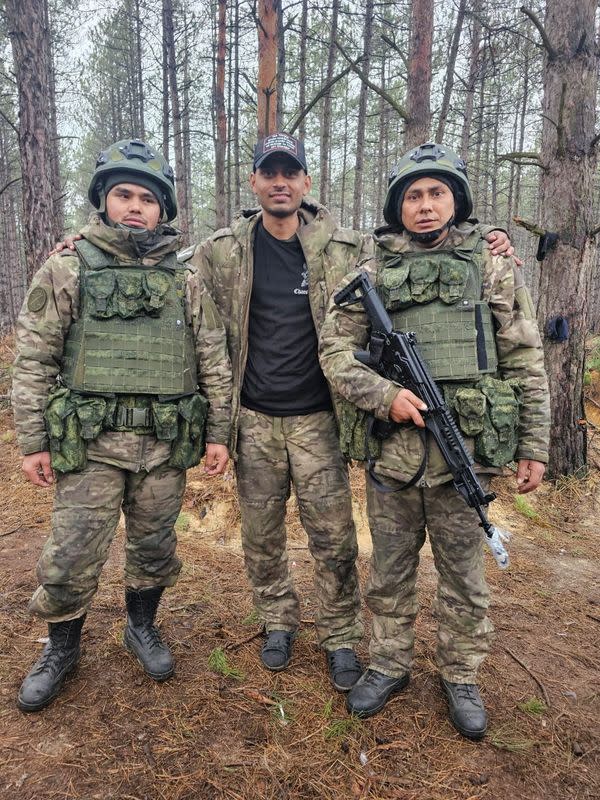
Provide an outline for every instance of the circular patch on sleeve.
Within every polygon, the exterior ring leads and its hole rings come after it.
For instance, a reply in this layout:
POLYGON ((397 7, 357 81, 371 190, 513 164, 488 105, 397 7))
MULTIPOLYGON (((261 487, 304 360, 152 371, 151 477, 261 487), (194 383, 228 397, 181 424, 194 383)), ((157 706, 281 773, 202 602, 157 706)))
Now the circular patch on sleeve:
POLYGON ((44 308, 47 302, 48 298, 47 292, 45 288, 38 286, 31 291, 28 297, 27 306, 29 311, 34 312, 39 312, 44 308))

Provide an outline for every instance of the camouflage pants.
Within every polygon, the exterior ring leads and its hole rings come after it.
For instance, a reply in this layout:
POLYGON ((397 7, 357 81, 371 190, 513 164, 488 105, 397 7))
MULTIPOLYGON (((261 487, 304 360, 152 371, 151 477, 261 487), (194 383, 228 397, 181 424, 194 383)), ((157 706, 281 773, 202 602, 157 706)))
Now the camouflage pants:
POLYGON ((86 612, 97 589, 100 574, 107 557, 122 508, 126 519, 125 585, 134 588, 174 585, 182 564, 175 554, 176 540, 174 525, 180 511, 185 485, 185 472, 164 463, 148 471, 133 472, 100 462, 90 461, 82 472, 59 475, 57 479, 51 533, 43 549, 37 568, 39 586, 31 599, 29 610, 50 622, 57 622, 78 617, 86 612))
POLYGON ((483 533, 475 512, 468 508, 451 483, 424 489, 415 487, 393 494, 380 493, 367 478, 367 497, 369 521, 373 543, 371 570, 365 593, 366 602, 373 615, 373 630, 370 646, 370 667, 392 677, 399 677, 410 671, 413 656, 414 624, 418 609, 415 587, 420 550, 424 543, 427 529, 438 575, 437 595, 435 609, 438 620, 437 661, 443 679, 458 683, 474 683, 478 667, 488 652, 493 628, 486 615, 489 602, 489 591, 484 577, 483 533))
POLYGON ((347 469, 339 450, 336 427, 331 412, 323 412, 303 416, 273 417, 242 408, 239 426, 237 479, 242 521, 242 540, 247 571, 253 590, 255 606, 265 621, 267 632, 275 629, 293 631, 299 626, 299 602, 288 568, 285 522, 286 504, 293 483, 303 526, 307 533, 309 549, 315 560, 316 627, 319 644, 328 650, 354 646, 362 637, 362 624, 359 616, 360 600, 355 563, 358 549, 352 511, 347 469))

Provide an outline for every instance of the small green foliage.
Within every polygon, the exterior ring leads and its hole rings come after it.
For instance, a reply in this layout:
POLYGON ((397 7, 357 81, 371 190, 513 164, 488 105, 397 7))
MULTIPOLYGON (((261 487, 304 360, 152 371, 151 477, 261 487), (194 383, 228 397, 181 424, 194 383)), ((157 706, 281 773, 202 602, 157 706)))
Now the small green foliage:
POLYGON ((585 371, 583 377, 583 383, 584 387, 591 386, 592 382, 592 378, 591 373, 590 371, 585 371))
POLYGON ((538 518, 538 514, 536 511, 526 498, 521 495, 515 495, 514 501, 515 507, 519 512, 529 519, 534 520, 538 518))
POLYGON ((325 704, 323 708, 322 715, 325 719, 331 719, 333 711, 333 702, 334 698, 332 696, 325 704))
POLYGON ((226 655, 222 648, 215 648, 210 654, 208 660, 208 665, 211 670, 226 677, 230 677, 241 681, 244 677, 244 673, 229 664, 229 663, 226 655))
POLYGON ((587 370, 589 371, 593 370, 600 371, 600 337, 596 337, 592 343, 591 348, 587 356, 585 364, 587 370))
POLYGON ((242 624, 248 626, 254 625, 260 623, 261 619, 258 612, 256 608, 253 608, 251 612, 242 620, 242 624))
POLYGON ((332 720, 328 726, 324 729, 324 739, 327 740, 343 738, 361 729, 361 722, 359 718, 353 715, 339 720, 332 720))
POLYGON ((524 702, 518 704, 519 709, 530 714, 534 715, 538 715, 544 713, 547 709, 547 708, 544 702, 535 697, 533 697, 528 700, 524 702))
POLYGON ((9 430, 0 434, 0 442, 5 443, 9 442, 14 440, 15 436, 14 432, 15 431, 9 430))
POLYGON ((181 512, 178 517, 175 523, 175 528, 177 532, 182 532, 186 531, 189 527, 191 518, 190 514, 185 512, 181 512))
POLYGON ((535 745, 535 741, 527 738, 521 734, 507 723, 491 731, 489 735, 489 740, 492 745, 498 749, 516 753, 529 751, 535 745))

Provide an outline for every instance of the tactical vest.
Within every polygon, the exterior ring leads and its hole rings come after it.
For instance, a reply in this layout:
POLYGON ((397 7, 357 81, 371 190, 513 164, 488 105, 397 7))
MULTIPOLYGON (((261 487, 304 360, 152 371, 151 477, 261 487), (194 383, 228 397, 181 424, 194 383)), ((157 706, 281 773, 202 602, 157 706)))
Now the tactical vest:
MULTIPOLYGON (((518 381, 497 379, 498 361, 492 315, 487 303, 481 301, 483 264, 483 241, 476 231, 453 251, 414 252, 386 255, 379 264, 376 288, 396 330, 415 333, 420 353, 443 393, 447 404, 454 413, 462 433, 474 439, 475 458, 481 464, 497 467, 511 462, 517 449, 520 394, 518 381)), ((348 458, 375 463, 381 452, 381 441, 370 434, 371 417, 368 413, 348 404, 340 423, 340 447, 348 458)))
POLYGON ((62 376, 64 384, 77 392, 95 394, 157 395, 162 399, 193 394, 197 388, 197 380, 193 336, 185 320, 184 302, 186 269, 178 266, 175 253, 169 254, 156 266, 149 267, 142 264, 124 265, 112 256, 84 239, 75 243, 80 261, 80 317, 71 326, 65 342, 62 376))
POLYGON ((421 354, 435 381, 475 381, 485 374, 496 373, 498 363, 491 312, 486 302, 481 301, 482 281, 482 238, 475 232, 453 251, 411 252, 385 257, 377 281, 377 290, 390 316, 395 330, 415 332, 421 354))

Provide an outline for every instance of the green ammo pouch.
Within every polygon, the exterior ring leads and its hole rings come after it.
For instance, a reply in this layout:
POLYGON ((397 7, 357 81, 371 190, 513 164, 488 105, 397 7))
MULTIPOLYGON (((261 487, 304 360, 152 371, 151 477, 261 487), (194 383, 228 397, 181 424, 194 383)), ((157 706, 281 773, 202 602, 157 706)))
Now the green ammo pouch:
POLYGON ((84 468, 87 463, 87 448, 81 434, 81 424, 77 411, 77 407, 72 398, 70 390, 65 387, 59 387, 51 392, 44 414, 46 429, 49 437, 52 468, 58 472, 63 473, 78 471, 84 468))
POLYGON ((443 260, 440 266, 439 281, 439 296, 442 301, 447 304, 454 304, 463 296, 469 275, 469 263, 456 259, 443 260))
POLYGON ((486 376, 479 381, 478 386, 487 399, 487 404, 483 431, 475 438, 475 458, 482 463, 499 467, 508 463, 513 460, 518 444, 519 402, 519 396, 515 389, 515 382, 511 380, 504 381, 486 376))
POLYGON ((165 298, 170 286, 169 278, 163 273, 159 271, 154 270, 148 272, 143 275, 143 287, 145 295, 145 309, 151 314, 157 313, 164 306, 165 298))
POLYGON ((116 276, 118 291, 116 302, 118 315, 123 319, 133 318, 146 312, 144 301, 144 297, 145 293, 142 281, 142 274, 128 271, 117 272, 116 276))
POLYGON ((339 429, 340 449, 345 458, 358 461, 365 461, 379 458, 381 453, 381 440, 371 436, 367 436, 367 428, 371 415, 347 401, 339 399, 336 403, 336 407, 339 429))
POLYGON ((116 312, 114 307, 113 298, 116 287, 116 276, 113 270, 104 269, 94 272, 89 272, 85 277, 86 286, 93 304, 92 316, 101 319, 107 319, 115 315, 116 312))
POLYGON ((458 388, 454 396, 453 405, 458 415, 460 428, 465 435, 473 437, 483 432, 486 407, 486 397, 478 388, 458 388))
POLYGON ((172 441, 177 437, 179 416, 178 413, 178 403, 173 401, 161 402, 153 400, 151 406, 155 432, 157 439, 165 441, 172 441))
POLYGON ((377 291, 387 311, 395 311, 410 306, 412 303, 410 288, 408 282, 409 268, 409 264, 399 260, 397 265, 394 259, 386 261, 385 269, 381 273, 381 281, 377 287, 377 291))
POLYGON ((422 257, 411 259, 410 265, 410 288, 412 300, 417 303, 427 303, 432 301, 438 296, 439 260, 434 257, 422 257))
POLYGON ((205 431, 209 405, 208 400, 198 393, 180 399, 177 404, 178 420, 177 435, 172 445, 169 465, 181 469, 187 469, 198 464, 205 452, 205 431))

